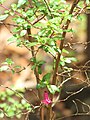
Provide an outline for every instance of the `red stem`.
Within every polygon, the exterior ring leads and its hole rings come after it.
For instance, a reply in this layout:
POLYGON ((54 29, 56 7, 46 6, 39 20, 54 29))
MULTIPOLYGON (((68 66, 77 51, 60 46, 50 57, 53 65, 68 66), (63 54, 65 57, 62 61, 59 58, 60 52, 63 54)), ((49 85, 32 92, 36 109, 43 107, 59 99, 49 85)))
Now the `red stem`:
MULTIPOLYGON (((11 10, 2 4, 0 4, 0 6, 6 10, 10 11, 8 10, 11 10)), ((16 11, 14 11, 15 14, 21 16, 21 14, 16 11)))

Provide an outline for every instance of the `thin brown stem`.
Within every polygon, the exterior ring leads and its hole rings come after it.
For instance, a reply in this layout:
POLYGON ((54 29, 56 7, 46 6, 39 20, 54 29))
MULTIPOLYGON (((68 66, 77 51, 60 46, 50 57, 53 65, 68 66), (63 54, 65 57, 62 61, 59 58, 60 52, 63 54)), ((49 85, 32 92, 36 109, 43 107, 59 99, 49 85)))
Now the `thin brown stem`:
MULTIPOLYGON (((62 35, 63 40, 62 40, 60 45, 59 48, 61 51, 61 53, 58 52, 58 53, 57 57, 54 71, 53 75, 52 84, 56 84, 57 80, 57 76, 59 64, 62 51, 64 42, 65 41, 66 31, 64 30, 67 30, 70 23, 70 20, 68 19, 64 27, 63 28, 64 31, 62 35)), ((70 10, 69 15, 72 14, 74 9, 80 0, 74 0, 74 1, 70 10)))
MULTIPOLYGON (((64 43, 66 34, 66 30, 67 30, 71 21, 68 19, 67 19, 66 23, 63 27, 63 32, 62 36, 63 40, 61 42, 59 46, 59 48, 61 51, 61 53, 58 52, 56 60, 56 62, 53 74, 52 83, 52 84, 56 85, 57 81, 57 75, 59 66, 60 58, 61 56, 64 43)), ((74 9, 80 0, 74 0, 74 1, 69 12, 69 15, 73 13, 74 9)), ((52 107, 52 105, 49 109, 49 113, 52 113, 53 115, 52 107)), ((51 95, 51 99, 53 100, 54 95, 51 95)), ((51 118, 49 119, 51 120, 51 118)))
MULTIPOLYGON (((28 37, 29 42, 33 42, 34 39, 33 38, 31 35, 31 29, 27 29, 28 37)), ((34 70, 34 74, 36 78, 37 82, 37 84, 38 84, 40 80, 39 75, 37 70, 37 66, 34 70)), ((40 116, 41 120, 44 120, 44 110, 43 109, 45 108, 41 107, 40 110, 40 116)), ((43 100, 42 99, 42 97, 41 93, 42 93, 40 88, 39 90, 38 88, 38 93, 39 101, 43 100)), ((36 57, 34 51, 34 45, 33 47, 32 45, 31 50, 32 57, 36 59, 36 57)))
POLYGON ((49 12, 52 18, 54 17, 52 16, 50 8, 46 0, 44 0, 44 1, 49 12))

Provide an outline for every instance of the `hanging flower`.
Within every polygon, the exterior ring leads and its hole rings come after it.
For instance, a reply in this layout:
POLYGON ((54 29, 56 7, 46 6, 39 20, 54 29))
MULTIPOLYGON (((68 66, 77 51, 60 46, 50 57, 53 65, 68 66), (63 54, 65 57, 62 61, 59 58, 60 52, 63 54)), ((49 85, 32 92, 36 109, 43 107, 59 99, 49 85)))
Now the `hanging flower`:
POLYGON ((40 101, 46 105, 50 104, 51 102, 50 98, 49 100, 48 92, 46 91, 44 91, 44 100, 40 101))

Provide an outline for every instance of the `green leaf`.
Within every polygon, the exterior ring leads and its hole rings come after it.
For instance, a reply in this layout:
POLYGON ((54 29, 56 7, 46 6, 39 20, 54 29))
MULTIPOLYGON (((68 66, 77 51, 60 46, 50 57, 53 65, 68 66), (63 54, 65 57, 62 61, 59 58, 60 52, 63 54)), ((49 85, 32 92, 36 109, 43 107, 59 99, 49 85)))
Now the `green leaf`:
POLYGON ((67 58, 65 58, 65 62, 67 63, 71 63, 71 59, 67 58))
POLYGON ((8 14, 4 14, 6 15, 0 15, 0 21, 5 20, 8 16, 8 14))
POLYGON ((22 104, 26 104, 26 100, 24 99, 22 99, 21 102, 22 104))
POLYGON ((65 49, 63 49, 62 52, 68 54, 70 53, 65 49))
POLYGON ((46 62, 42 60, 43 61, 39 61, 38 64, 38 66, 42 67, 41 66, 46 62))
POLYGON ((21 7, 23 5, 28 1, 26 0, 18 0, 18 4, 17 7, 21 7))
POLYGON ((11 6, 14 12, 15 11, 17 10, 17 5, 16 4, 12 4, 11 6))
POLYGON ((38 84, 36 86, 37 89, 46 87, 46 84, 42 83, 38 84))
POLYGON ((47 85, 47 87, 50 92, 50 93, 55 94, 56 90, 58 92, 60 92, 60 89, 55 85, 47 85))
POLYGON ((13 75, 15 72, 15 70, 13 69, 11 69, 13 75))
POLYGON ((9 58, 6 58, 5 63, 8 63, 6 64, 11 65, 15 63, 9 58))
POLYGON ((38 73, 41 74, 42 74, 42 71, 41 66, 46 62, 44 61, 41 61, 37 62, 38 69, 38 73))
POLYGON ((75 57, 71 57, 70 60, 74 62, 77 62, 77 59, 75 57))
POLYGON ((41 84, 37 84, 36 87, 38 89, 42 87, 41 84))
POLYGON ((30 61, 36 63, 36 58, 34 57, 30 59, 30 61))
POLYGON ((48 46, 48 48, 47 48, 49 53, 51 53, 54 57, 56 54, 56 52, 53 47, 48 46))
POLYGON ((36 66, 36 64, 32 66, 31 69, 31 70, 35 70, 36 66))
POLYGON ((71 61, 76 62, 77 60, 77 59, 73 57, 69 57, 71 58, 64 58, 64 62, 69 63, 73 62, 71 61))
POLYGON ((41 74, 42 74, 42 70, 41 67, 38 67, 38 73, 41 74))
POLYGON ((6 41, 11 42, 12 42, 16 40, 16 38, 17 37, 13 36, 11 37, 6 41))
POLYGON ((26 35, 27 31, 28 30, 22 30, 20 33, 20 35, 21 37, 26 35))
POLYGON ((29 47, 31 47, 37 45, 37 42, 29 42, 29 47))
POLYGON ((43 82, 47 81, 48 82, 50 80, 51 74, 52 73, 48 73, 44 75, 42 81, 43 82))
POLYGON ((2 71, 6 71, 10 68, 6 65, 5 65, 1 67, 0 69, 1 73, 2 71))
POLYGON ((12 90, 6 89, 6 93, 9 97, 10 96, 14 95, 14 92, 12 90))
POLYGON ((60 64, 61 66, 65 66, 65 62, 64 61, 60 61, 60 64))
POLYGON ((17 65, 15 66, 14 67, 14 68, 19 69, 22 67, 18 65, 17 65))

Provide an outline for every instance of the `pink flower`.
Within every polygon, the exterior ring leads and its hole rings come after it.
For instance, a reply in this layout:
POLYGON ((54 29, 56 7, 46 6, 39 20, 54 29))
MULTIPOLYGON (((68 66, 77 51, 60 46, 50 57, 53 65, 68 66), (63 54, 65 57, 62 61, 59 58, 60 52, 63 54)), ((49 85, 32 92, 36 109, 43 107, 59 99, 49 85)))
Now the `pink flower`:
POLYGON ((46 105, 47 105, 51 103, 51 100, 49 99, 48 92, 46 90, 44 93, 44 100, 40 101, 43 103, 46 105))

